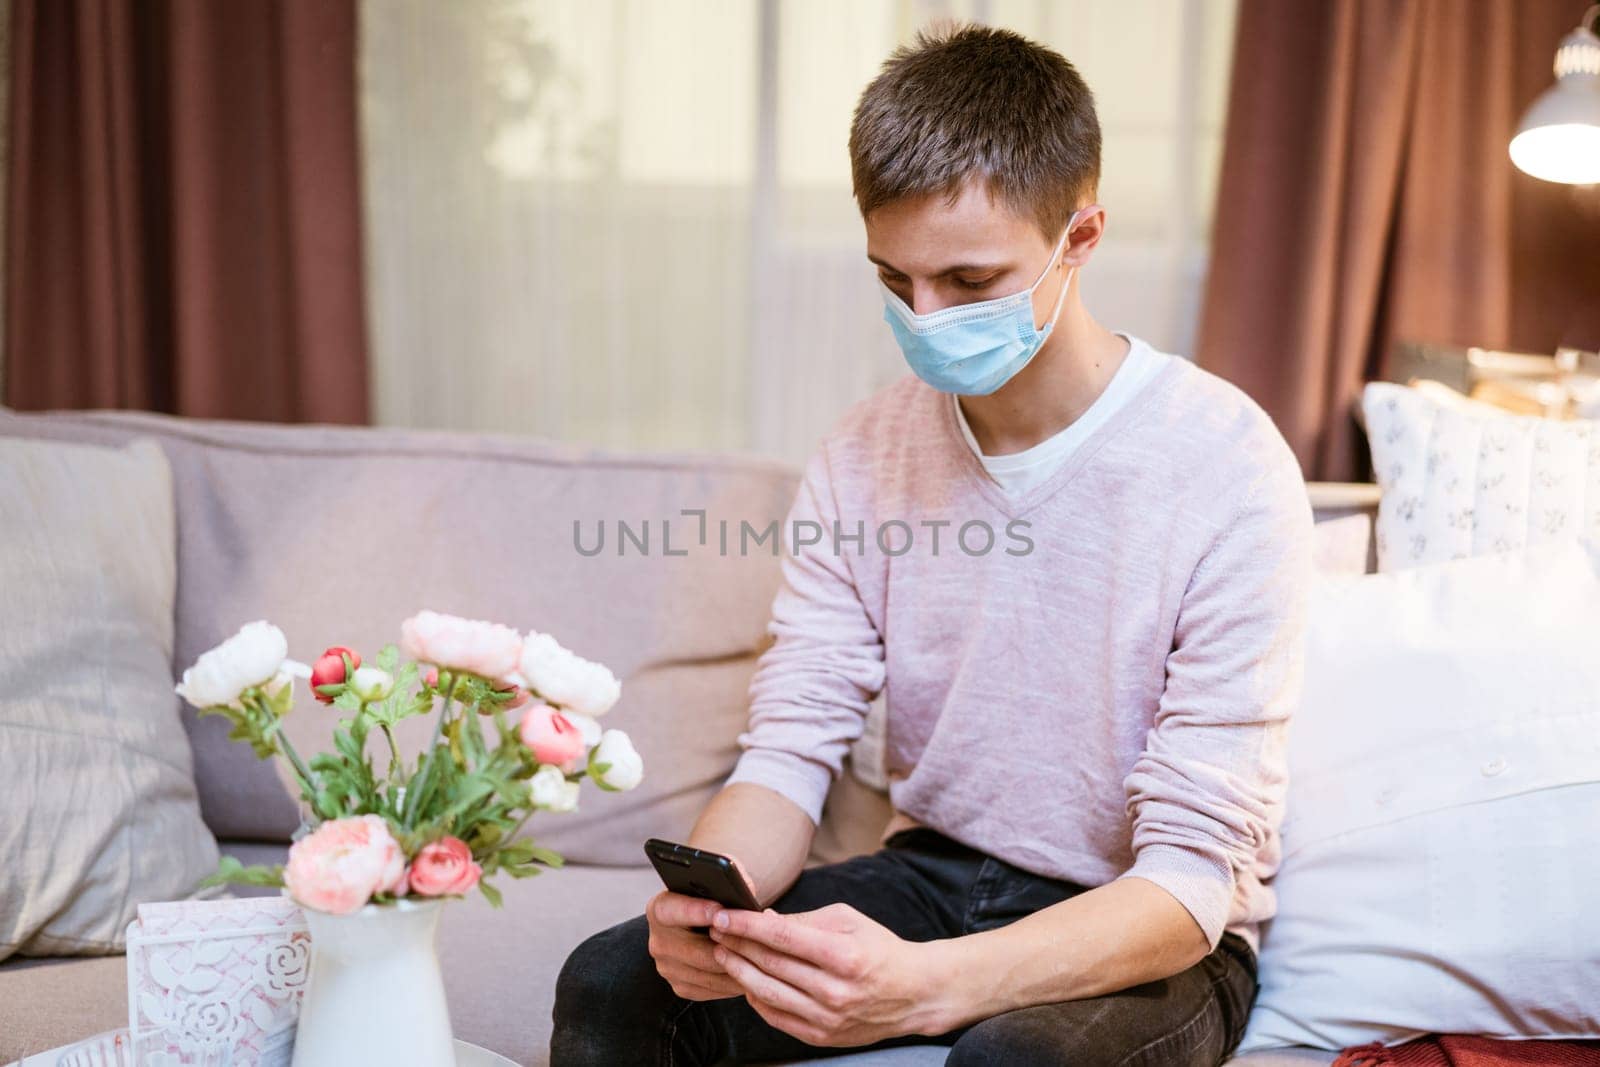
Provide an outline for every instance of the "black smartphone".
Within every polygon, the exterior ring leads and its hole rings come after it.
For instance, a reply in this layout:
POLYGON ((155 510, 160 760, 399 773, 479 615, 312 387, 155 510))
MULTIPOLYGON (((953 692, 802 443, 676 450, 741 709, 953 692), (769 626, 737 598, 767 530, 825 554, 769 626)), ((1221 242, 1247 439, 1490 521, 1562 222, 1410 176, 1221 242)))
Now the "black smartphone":
MULTIPOLYGON (((758 911, 762 910, 753 891, 730 859, 726 855, 652 837, 644 845, 648 857, 668 889, 678 893, 714 901, 726 907, 758 911)), ((705 933, 708 927, 694 927, 695 932, 705 933)))

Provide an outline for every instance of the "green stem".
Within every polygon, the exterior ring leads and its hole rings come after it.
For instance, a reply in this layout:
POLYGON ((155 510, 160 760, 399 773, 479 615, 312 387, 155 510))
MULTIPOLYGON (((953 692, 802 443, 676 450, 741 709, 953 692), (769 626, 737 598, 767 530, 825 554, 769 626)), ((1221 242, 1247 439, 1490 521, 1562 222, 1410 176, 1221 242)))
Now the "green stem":
POLYGON ((391 752, 391 760, 388 774, 393 777, 399 766, 398 751, 391 727, 386 723, 379 723, 384 734, 391 752))
POLYGON ((261 697, 256 698, 257 710, 265 715, 272 722, 273 738, 280 752, 289 761, 299 778, 307 800, 315 811, 316 805, 317 787, 314 777, 292 744, 271 710, 265 706, 261 697))
MULTIPOLYGON (((422 787, 418 792, 430 792, 432 766, 435 759, 445 721, 448 717, 458 680, 457 674, 451 671, 449 687, 445 693, 444 703, 437 717, 433 737, 421 768, 413 780, 420 779, 422 787)), ((415 796, 408 790, 407 797, 405 827, 409 830, 414 828, 417 812, 426 798, 422 796, 415 796)))
POLYGON ((501 840, 505 843, 510 843, 516 836, 527 822, 535 810, 531 805, 528 810, 501 840))
MULTIPOLYGON (((385 736, 391 754, 391 758, 388 772, 389 776, 393 776, 399 764, 397 749, 391 728, 388 723, 379 720, 378 724, 385 736)), ((371 701, 362 700, 355 719, 358 721, 367 716, 368 708, 371 701)))
MULTIPOLYGON (((496 751, 496 756, 509 748, 512 732, 505 718, 504 709, 496 707, 494 716, 502 737, 502 747, 496 751)), ((532 806, 531 797, 528 808, 512 828, 501 840, 508 843, 513 840, 537 809, 532 806)), ((514 750, 517 754, 517 759, 532 759, 520 745, 514 750)))
MULTIPOLYGON (((473 726, 477 734, 479 751, 486 755, 488 751, 487 738, 483 720, 485 716, 481 714, 481 709, 474 707, 473 726)), ((492 711, 498 712, 500 705, 491 700, 492 711)))

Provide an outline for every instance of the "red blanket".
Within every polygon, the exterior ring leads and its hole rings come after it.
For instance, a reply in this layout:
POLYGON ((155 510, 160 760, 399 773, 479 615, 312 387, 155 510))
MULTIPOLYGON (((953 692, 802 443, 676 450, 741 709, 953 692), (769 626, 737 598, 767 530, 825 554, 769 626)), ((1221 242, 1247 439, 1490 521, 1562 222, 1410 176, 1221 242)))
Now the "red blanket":
POLYGON ((1559 1040, 1507 1040, 1465 1035, 1431 1035, 1388 1048, 1376 1043, 1343 1049, 1332 1067, 1492 1067, 1600 1067, 1600 1040, 1563 1041, 1559 1040))

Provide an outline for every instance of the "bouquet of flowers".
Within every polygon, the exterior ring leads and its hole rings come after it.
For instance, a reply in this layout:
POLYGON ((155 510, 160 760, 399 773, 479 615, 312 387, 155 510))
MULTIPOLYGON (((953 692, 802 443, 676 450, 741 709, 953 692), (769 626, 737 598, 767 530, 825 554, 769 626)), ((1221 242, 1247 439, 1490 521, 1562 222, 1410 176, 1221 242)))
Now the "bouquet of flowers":
POLYGON ((260 758, 284 758, 309 812, 308 827, 291 847, 285 867, 247 867, 226 856, 210 883, 236 882, 284 887, 302 907, 344 915, 371 903, 464 895, 475 887, 497 907, 502 896, 487 880, 500 872, 519 879, 562 864, 561 856, 517 835, 534 811, 574 811, 583 778, 612 791, 633 789, 642 780, 643 764, 623 730, 603 730, 598 721, 620 698, 620 684, 608 669, 571 653, 549 635, 425 611, 402 623, 400 646, 386 646, 369 663, 349 647, 330 647, 310 666, 289 659, 283 631, 265 621, 249 623, 186 670, 176 692, 203 714, 224 716, 233 726, 231 738, 249 743, 260 758), (333 729, 333 749, 303 759, 280 728, 292 705, 295 679, 308 678, 316 699, 349 714, 333 729), (392 731, 401 720, 434 713, 432 741, 413 761, 402 756, 392 731), (367 745, 375 731, 387 742, 375 766, 367 745))

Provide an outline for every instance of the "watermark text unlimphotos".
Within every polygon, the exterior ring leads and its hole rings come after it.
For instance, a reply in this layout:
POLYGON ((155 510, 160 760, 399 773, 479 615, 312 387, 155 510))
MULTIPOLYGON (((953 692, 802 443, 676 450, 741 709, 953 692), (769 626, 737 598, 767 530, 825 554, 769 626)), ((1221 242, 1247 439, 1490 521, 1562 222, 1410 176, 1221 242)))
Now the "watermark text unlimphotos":
POLYGON ((870 545, 886 557, 898 557, 916 551, 935 556, 958 553, 974 558, 1000 552, 1012 556, 1028 556, 1035 550, 1029 521, 1014 519, 999 528, 982 519, 959 522, 951 519, 885 520, 870 526, 865 520, 822 522, 800 519, 790 521, 708 520, 706 509, 683 509, 676 518, 572 520, 573 546, 580 556, 686 556, 695 551, 711 551, 720 556, 747 556, 765 552, 775 557, 785 550, 792 555, 810 552, 865 556, 870 545))

